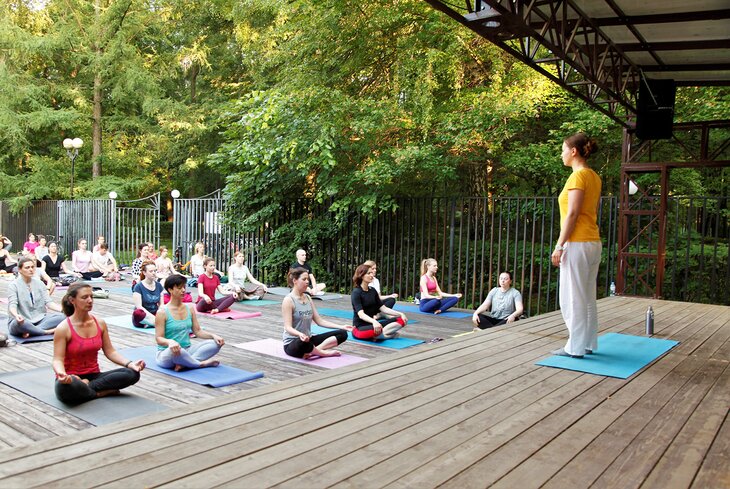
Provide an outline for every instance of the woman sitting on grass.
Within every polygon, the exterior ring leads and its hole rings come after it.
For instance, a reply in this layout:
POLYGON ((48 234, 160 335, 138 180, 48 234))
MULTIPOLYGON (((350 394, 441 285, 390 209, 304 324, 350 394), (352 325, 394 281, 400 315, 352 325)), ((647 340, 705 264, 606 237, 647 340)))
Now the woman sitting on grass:
POLYGON ((187 277, 177 274, 168 278, 165 282, 165 289, 170 296, 170 302, 156 313, 155 323, 157 347, 156 362, 160 367, 179 371, 185 369, 190 369, 219 366, 219 361, 210 359, 216 355, 224 344, 224 338, 201 329, 199 325, 195 310, 182 302, 186 289, 187 277), (207 340, 192 345, 190 339, 190 330, 198 338, 207 340))

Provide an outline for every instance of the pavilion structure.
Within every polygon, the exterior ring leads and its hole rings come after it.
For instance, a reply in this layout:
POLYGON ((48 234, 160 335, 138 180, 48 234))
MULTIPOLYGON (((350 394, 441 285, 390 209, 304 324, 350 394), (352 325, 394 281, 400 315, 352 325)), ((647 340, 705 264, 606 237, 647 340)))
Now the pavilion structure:
POLYGON ((702 121, 672 124, 668 139, 640 139, 637 135, 661 123, 661 115, 672 117, 673 105, 661 101, 656 86, 671 80, 677 86, 722 86, 730 84, 730 4, 725 0, 699 0, 691 2, 668 0, 469 0, 464 1, 424 0, 429 4, 498 46, 612 119, 624 128, 621 168, 621 191, 616 285, 618 293, 640 290, 643 296, 661 297, 665 266, 669 179, 672 168, 716 168, 730 166, 730 120, 702 121), (659 194, 640 187, 637 195, 629 196, 629 181, 646 172, 656 174, 659 194), (683 158, 664 158, 668 144, 679 148, 683 158), (647 89, 644 102, 637 98, 642 84, 647 89))

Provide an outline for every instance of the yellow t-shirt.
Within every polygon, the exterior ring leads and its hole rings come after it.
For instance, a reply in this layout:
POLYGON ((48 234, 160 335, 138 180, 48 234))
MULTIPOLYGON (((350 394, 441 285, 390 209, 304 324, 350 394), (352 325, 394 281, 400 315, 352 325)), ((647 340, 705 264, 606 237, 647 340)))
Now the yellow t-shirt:
POLYGON ((602 184, 600 178, 595 171, 589 168, 585 168, 577 171, 572 172, 558 198, 561 220, 561 224, 565 220, 568 210, 568 194, 569 190, 580 189, 584 191, 584 199, 572 234, 568 237, 567 241, 574 242, 600 241, 600 237, 597 222, 597 211, 601 192, 602 184))

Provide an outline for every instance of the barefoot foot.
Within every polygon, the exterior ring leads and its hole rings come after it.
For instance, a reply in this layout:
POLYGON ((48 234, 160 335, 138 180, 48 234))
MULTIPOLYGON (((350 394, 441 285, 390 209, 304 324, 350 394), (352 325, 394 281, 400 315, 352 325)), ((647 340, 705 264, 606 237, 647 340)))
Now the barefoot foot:
POLYGON ((218 309, 212 309, 210 312, 211 316, 212 315, 216 314, 220 312, 218 309))
POLYGON ((200 362, 200 366, 201 368, 210 367, 216 367, 221 363, 217 360, 206 360, 200 362))

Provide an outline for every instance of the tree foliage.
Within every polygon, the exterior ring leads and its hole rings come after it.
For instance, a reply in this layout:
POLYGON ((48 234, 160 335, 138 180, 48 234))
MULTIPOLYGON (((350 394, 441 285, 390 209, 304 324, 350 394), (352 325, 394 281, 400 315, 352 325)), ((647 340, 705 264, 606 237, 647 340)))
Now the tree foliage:
MULTIPOLYGON (((123 199, 178 188, 186 195, 202 195, 221 186, 251 224, 271 215, 282 201, 304 196, 330 203, 335 211, 356 208, 368 213, 393 208, 396 196, 443 195, 554 195, 566 177, 559 158, 561 138, 581 129, 598 138, 601 151, 593 161, 603 177, 606 193, 617 191, 621 134, 617 125, 483 39, 419 0, 297 0, 283 3, 263 0, 11 0, 0 7, 0 198, 31 199, 68 197, 71 167, 60 143, 66 137, 82 137, 86 142, 76 163, 75 196, 100 197, 114 189, 123 199), (101 122, 100 149, 92 146, 95 93, 100 96, 101 122), (102 170, 92 179, 94 160, 102 170)), ((724 88, 682 88, 677 100, 677 120, 730 118, 730 92, 724 88)), ((673 192, 727 193, 727 169, 708 173, 686 170, 672 175, 673 192)), ((660 149, 672 158, 676 149, 660 149)))

